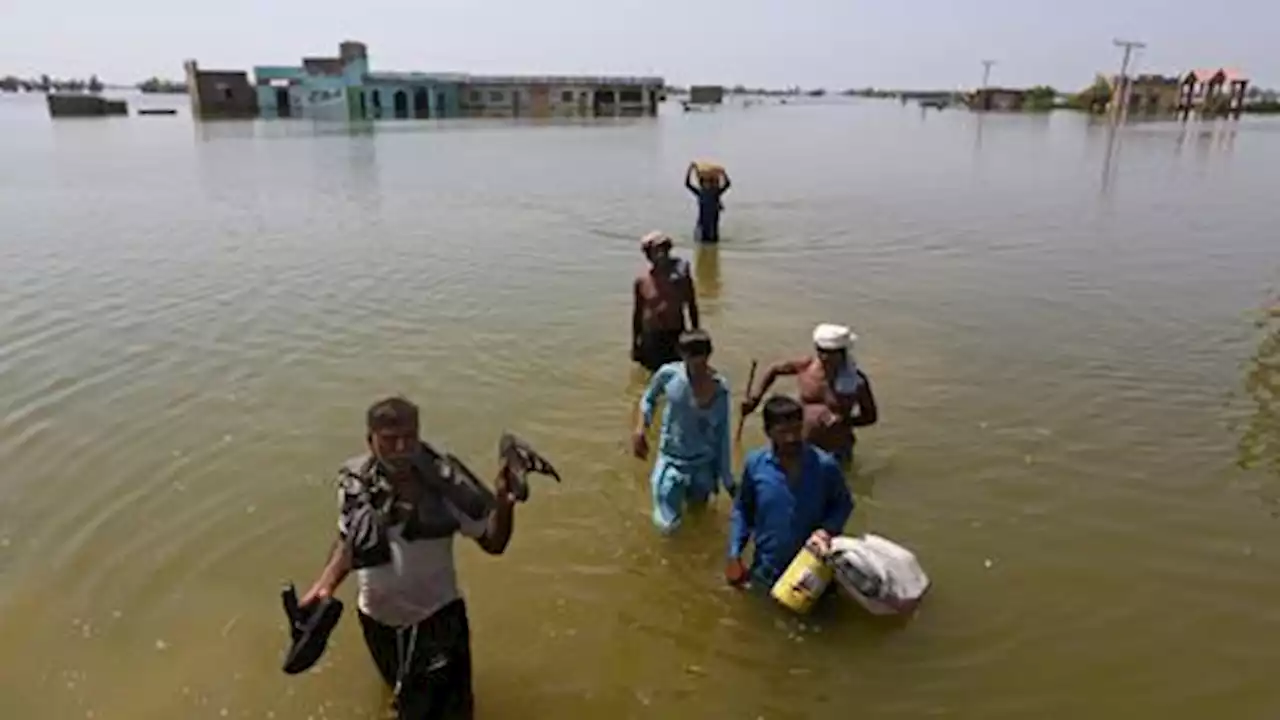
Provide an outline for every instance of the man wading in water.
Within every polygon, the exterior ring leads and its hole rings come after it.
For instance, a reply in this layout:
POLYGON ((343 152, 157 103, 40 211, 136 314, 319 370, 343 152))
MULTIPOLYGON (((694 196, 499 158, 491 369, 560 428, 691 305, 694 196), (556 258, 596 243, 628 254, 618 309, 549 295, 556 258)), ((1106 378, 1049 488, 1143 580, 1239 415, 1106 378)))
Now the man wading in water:
POLYGON ((663 365, 653 376, 640 402, 638 423, 632 434, 632 449, 637 459, 647 459, 649 450, 646 434, 652 423, 657 400, 664 395, 667 401, 663 412, 659 455, 650 477, 653 502, 653 521, 663 534, 673 532, 681 522, 686 505, 698 508, 704 507, 721 483, 731 496, 734 486, 731 470, 730 413, 730 393, 727 380, 709 365, 713 345, 707 332, 696 330, 681 335, 679 348, 683 361, 663 365))
POLYGON ((687 327, 699 328, 699 314, 694 286, 688 263, 671 255, 672 239, 661 232, 654 231, 644 236, 641 241, 642 250, 651 265, 635 279, 632 324, 632 343, 631 358, 652 373, 663 365, 680 359, 678 339, 687 327), (688 311, 688 326, 685 321, 686 307, 688 311))
POLYGON ((843 463, 851 462, 855 440, 854 429, 875 424, 878 419, 878 411, 869 379, 857 366, 851 352, 856 337, 847 327, 822 323, 812 332, 816 355, 793 360, 778 362, 767 368, 757 389, 743 401, 741 408, 744 415, 752 413, 778 377, 795 376, 804 413, 804 440, 834 455, 843 463))
POLYGON ((358 612, 366 644, 384 681, 395 690, 396 706, 400 720, 468 720, 474 716, 467 612, 456 583, 452 539, 457 532, 474 539, 487 554, 501 555, 512 536, 514 499, 507 469, 499 471, 493 494, 452 457, 443 457, 419 439, 419 408, 398 396, 375 403, 366 413, 368 453, 348 461, 340 472, 339 536, 321 576, 299 603, 303 606, 331 595, 353 568, 358 582, 358 612))

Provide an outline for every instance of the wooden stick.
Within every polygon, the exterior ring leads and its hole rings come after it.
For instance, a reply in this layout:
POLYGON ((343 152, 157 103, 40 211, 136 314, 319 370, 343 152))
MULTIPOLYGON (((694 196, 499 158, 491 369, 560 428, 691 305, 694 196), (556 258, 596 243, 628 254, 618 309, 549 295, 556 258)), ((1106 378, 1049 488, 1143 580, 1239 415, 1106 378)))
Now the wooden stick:
MULTIPOLYGON (((746 389, 746 394, 748 398, 751 393, 757 368, 757 360, 753 358, 751 364, 746 389)), ((746 417, 746 413, 742 413, 736 430, 735 439, 735 444, 740 444, 746 417)))

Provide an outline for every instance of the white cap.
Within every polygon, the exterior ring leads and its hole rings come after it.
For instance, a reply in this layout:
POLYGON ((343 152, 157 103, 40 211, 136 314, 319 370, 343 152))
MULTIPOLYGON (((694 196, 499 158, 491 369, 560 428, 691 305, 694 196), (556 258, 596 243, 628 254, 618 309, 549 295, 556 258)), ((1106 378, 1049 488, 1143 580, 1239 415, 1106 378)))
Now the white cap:
POLYGON ((813 332, 813 342, 818 349, 831 351, 846 350, 850 349, 858 337, 847 327, 839 325, 823 323, 816 326, 813 332))
POLYGON ((646 234, 641 239, 641 245, 645 250, 663 245, 672 246, 673 242, 669 236, 663 232, 658 230, 653 230, 646 234))

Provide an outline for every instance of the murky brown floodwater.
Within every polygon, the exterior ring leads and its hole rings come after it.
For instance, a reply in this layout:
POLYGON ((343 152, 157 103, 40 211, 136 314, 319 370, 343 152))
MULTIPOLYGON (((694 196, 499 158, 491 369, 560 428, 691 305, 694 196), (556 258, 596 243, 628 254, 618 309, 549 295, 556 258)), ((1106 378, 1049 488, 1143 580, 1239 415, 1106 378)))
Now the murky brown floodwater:
POLYGON ((192 125, 187 117, 50 122, 38 101, 0 98, 0 718, 26 719, 379 718, 384 697, 349 617, 319 673, 290 680, 277 670, 284 637, 277 592, 281 580, 311 581, 333 532, 332 471, 361 445, 363 407, 378 394, 402 390, 423 403, 429 435, 485 467, 503 427, 524 432, 563 467, 566 483, 536 487, 505 558, 461 548, 463 583, 470 599, 481 718, 1276 718, 1280 580, 1275 474, 1237 468, 1237 458, 1276 463, 1275 346, 1252 323, 1276 285, 1280 124, 1245 122, 1235 131, 1132 126, 1108 154, 1107 132, 1074 115, 980 118, 880 103, 766 107, 614 125, 388 124, 364 133, 292 123, 192 125), (666 542, 649 527, 645 469, 623 453, 639 379, 626 361, 629 279, 640 263, 635 238, 654 226, 678 233, 694 263, 720 365, 740 388, 750 359, 802 352, 815 321, 852 323, 882 406, 882 425, 863 434, 853 485, 860 503, 852 528, 882 532, 916 548, 936 583, 921 615, 905 627, 880 624, 848 606, 803 627, 762 601, 721 587, 727 506, 666 542), (692 206, 679 182, 686 162, 705 155, 725 161, 734 179, 720 250, 691 250, 692 206))

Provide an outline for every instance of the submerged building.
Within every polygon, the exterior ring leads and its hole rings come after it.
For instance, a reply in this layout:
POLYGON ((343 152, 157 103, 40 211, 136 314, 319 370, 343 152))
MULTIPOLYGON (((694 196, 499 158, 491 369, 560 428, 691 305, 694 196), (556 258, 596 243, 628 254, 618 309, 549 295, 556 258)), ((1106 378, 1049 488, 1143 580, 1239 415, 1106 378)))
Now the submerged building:
POLYGON ((1123 78, 1119 76, 1106 77, 1099 75, 1093 86, 1080 94, 1088 99, 1088 109, 1095 113, 1115 111, 1123 106, 1130 117, 1140 115, 1160 117, 1179 116, 1185 120, 1193 114, 1200 117, 1240 117, 1248 91, 1249 80, 1241 71, 1230 68, 1208 68, 1188 71, 1176 76, 1149 74, 1123 78))
POLYGON ((229 70, 201 70, 195 60, 189 60, 184 63, 184 70, 193 117, 204 119, 247 118, 256 117, 258 113, 257 96, 245 72, 229 70))
MULTIPOLYGON (((252 72, 256 111, 262 117, 278 118, 297 117, 338 120, 481 117, 618 117, 655 115, 663 96, 663 77, 601 76, 492 76, 442 72, 376 72, 371 68, 366 44, 348 40, 340 44, 337 57, 305 57, 298 66, 255 66, 252 72)), ((198 102, 196 93, 192 94, 193 107, 198 102)))

